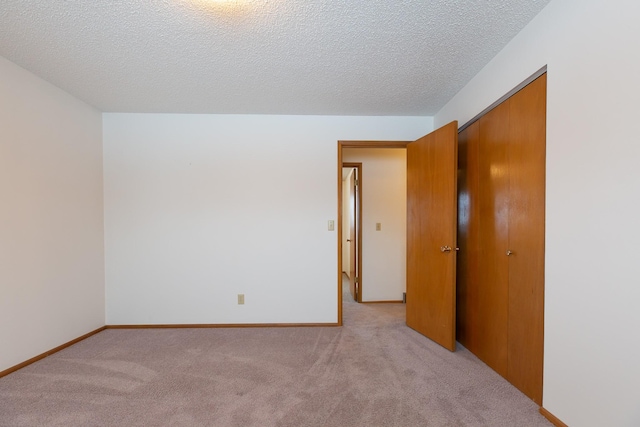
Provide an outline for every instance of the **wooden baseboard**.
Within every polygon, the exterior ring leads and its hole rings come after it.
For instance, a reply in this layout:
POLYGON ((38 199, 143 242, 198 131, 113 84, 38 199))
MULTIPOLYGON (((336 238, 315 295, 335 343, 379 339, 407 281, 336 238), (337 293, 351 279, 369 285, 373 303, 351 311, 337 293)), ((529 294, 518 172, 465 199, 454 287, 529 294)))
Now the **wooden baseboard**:
POLYGON ((21 363, 0 372, 0 378, 10 374, 55 353, 60 351, 96 334, 105 330, 106 326, 97 329, 59 346, 52 349, 21 363))
POLYGON ((390 300, 386 301, 363 301, 360 303, 365 304, 379 304, 394 303, 398 303, 402 304, 404 302, 401 300, 390 300))
POLYGON ((333 327, 342 326, 338 323, 272 323, 264 324, 259 324, 150 324, 128 325, 108 325, 104 327, 107 329, 170 329, 193 328, 271 328, 294 327, 333 327))
POLYGON ((540 407, 539 412, 555 426, 558 427, 568 427, 567 424, 566 424, 556 417, 551 413, 549 411, 542 407, 540 407))

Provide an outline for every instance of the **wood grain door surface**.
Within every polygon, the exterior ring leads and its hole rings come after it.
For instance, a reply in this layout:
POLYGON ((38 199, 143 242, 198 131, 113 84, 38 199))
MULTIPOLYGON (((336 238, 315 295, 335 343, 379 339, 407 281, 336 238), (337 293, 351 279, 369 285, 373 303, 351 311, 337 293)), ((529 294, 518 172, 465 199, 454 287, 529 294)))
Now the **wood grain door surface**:
POLYGON ((357 213, 355 185, 356 179, 356 173, 357 169, 354 168, 349 178, 349 198, 348 202, 349 206, 349 251, 350 267, 349 271, 350 283, 350 292, 353 299, 357 301, 356 281, 357 271, 357 255, 356 257, 357 239, 356 228, 357 224, 356 217, 357 213))
POLYGON ((458 338, 461 343, 538 404, 542 404, 544 308, 544 264, 546 120, 546 73, 490 111, 460 133, 459 192, 460 202, 458 220, 460 247, 458 281, 458 338))
POLYGON ((509 160, 508 156, 510 100, 507 100, 482 117, 479 123, 479 167, 478 228, 481 245, 481 260, 478 264, 478 281, 483 284, 476 303, 479 311, 478 326, 479 337, 476 350, 478 357, 503 376, 507 376, 508 303, 509 282, 507 250, 509 234, 509 160))
POLYGON ((458 134, 458 226, 457 235, 459 250, 457 257, 456 280, 456 339, 471 351, 477 354, 474 350, 480 345, 481 338, 480 309, 478 302, 481 297, 478 283, 479 241, 478 218, 478 157, 479 123, 477 121, 458 134))
POLYGON ((509 265, 509 284, 508 307, 509 314, 508 335, 508 380, 538 404, 542 406, 544 327, 544 280, 546 133, 546 73, 511 97, 510 105, 509 184, 510 188, 509 209, 509 265))
POLYGON ((407 145, 407 290, 406 321, 408 326, 451 351, 455 351, 456 265, 457 187, 457 122, 453 122, 407 145))

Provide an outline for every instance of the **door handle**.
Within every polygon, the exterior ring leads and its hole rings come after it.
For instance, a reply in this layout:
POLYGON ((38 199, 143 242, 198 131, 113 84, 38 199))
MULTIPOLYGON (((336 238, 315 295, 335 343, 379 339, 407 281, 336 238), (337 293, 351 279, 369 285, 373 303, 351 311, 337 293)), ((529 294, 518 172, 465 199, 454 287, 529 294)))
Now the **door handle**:
POLYGON ((452 248, 449 246, 441 246, 440 248, 441 252, 445 253, 446 252, 451 252, 452 248))
POLYGON ((349 239, 345 240, 348 242, 351 242, 351 240, 349 239))
POLYGON ((507 250, 506 253, 507 256, 510 256, 514 253, 510 250, 507 250))

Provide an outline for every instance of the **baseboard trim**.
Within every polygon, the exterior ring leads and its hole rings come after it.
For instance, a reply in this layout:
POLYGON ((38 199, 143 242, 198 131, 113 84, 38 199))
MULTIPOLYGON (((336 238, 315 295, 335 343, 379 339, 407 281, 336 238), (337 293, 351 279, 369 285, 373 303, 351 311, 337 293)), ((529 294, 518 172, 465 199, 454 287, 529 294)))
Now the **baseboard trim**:
POLYGON ((568 425, 563 422, 543 407, 540 407, 539 412, 556 427, 568 427, 568 425))
POLYGON ((184 329, 207 328, 266 328, 301 327, 336 327, 341 325, 337 323, 264 323, 256 324, 250 323, 252 324, 155 324, 121 325, 108 325, 104 327, 107 329, 184 329))
POLYGON ((360 303, 365 304, 380 304, 393 303, 397 303, 401 304, 404 302, 401 300, 389 300, 385 301, 363 301, 360 303))
POLYGON ((106 326, 104 326, 97 329, 61 345, 23 362, 0 372, 0 378, 10 374, 27 366, 45 358, 64 349, 73 345, 94 335, 107 329, 106 326))

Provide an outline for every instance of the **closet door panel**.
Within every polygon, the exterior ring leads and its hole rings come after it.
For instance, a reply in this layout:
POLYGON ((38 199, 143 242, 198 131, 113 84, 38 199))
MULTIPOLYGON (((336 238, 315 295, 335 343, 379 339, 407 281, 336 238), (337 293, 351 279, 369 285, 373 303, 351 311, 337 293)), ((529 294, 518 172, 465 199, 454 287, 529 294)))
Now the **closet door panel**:
POLYGON ((477 296, 478 314, 478 343, 476 355, 501 375, 507 377, 508 301, 508 259, 505 254, 508 245, 509 197, 509 172, 508 157, 510 101, 507 100, 496 107, 479 120, 479 187, 478 208, 479 228, 478 235, 480 248, 478 268, 478 276, 479 288, 477 296))
POLYGON ((508 380, 538 404, 542 404, 543 346, 544 279, 545 189, 546 73, 510 98, 510 119, 509 170, 510 202, 508 211, 509 223, 509 250, 513 252, 509 257, 509 312, 508 335, 508 380))
POLYGON ((477 121, 458 134, 458 243, 459 251, 457 255, 457 332, 456 336, 458 341, 473 353, 477 352, 479 337, 478 301, 480 292, 478 277, 479 237, 478 210, 478 160, 479 124, 477 121))

